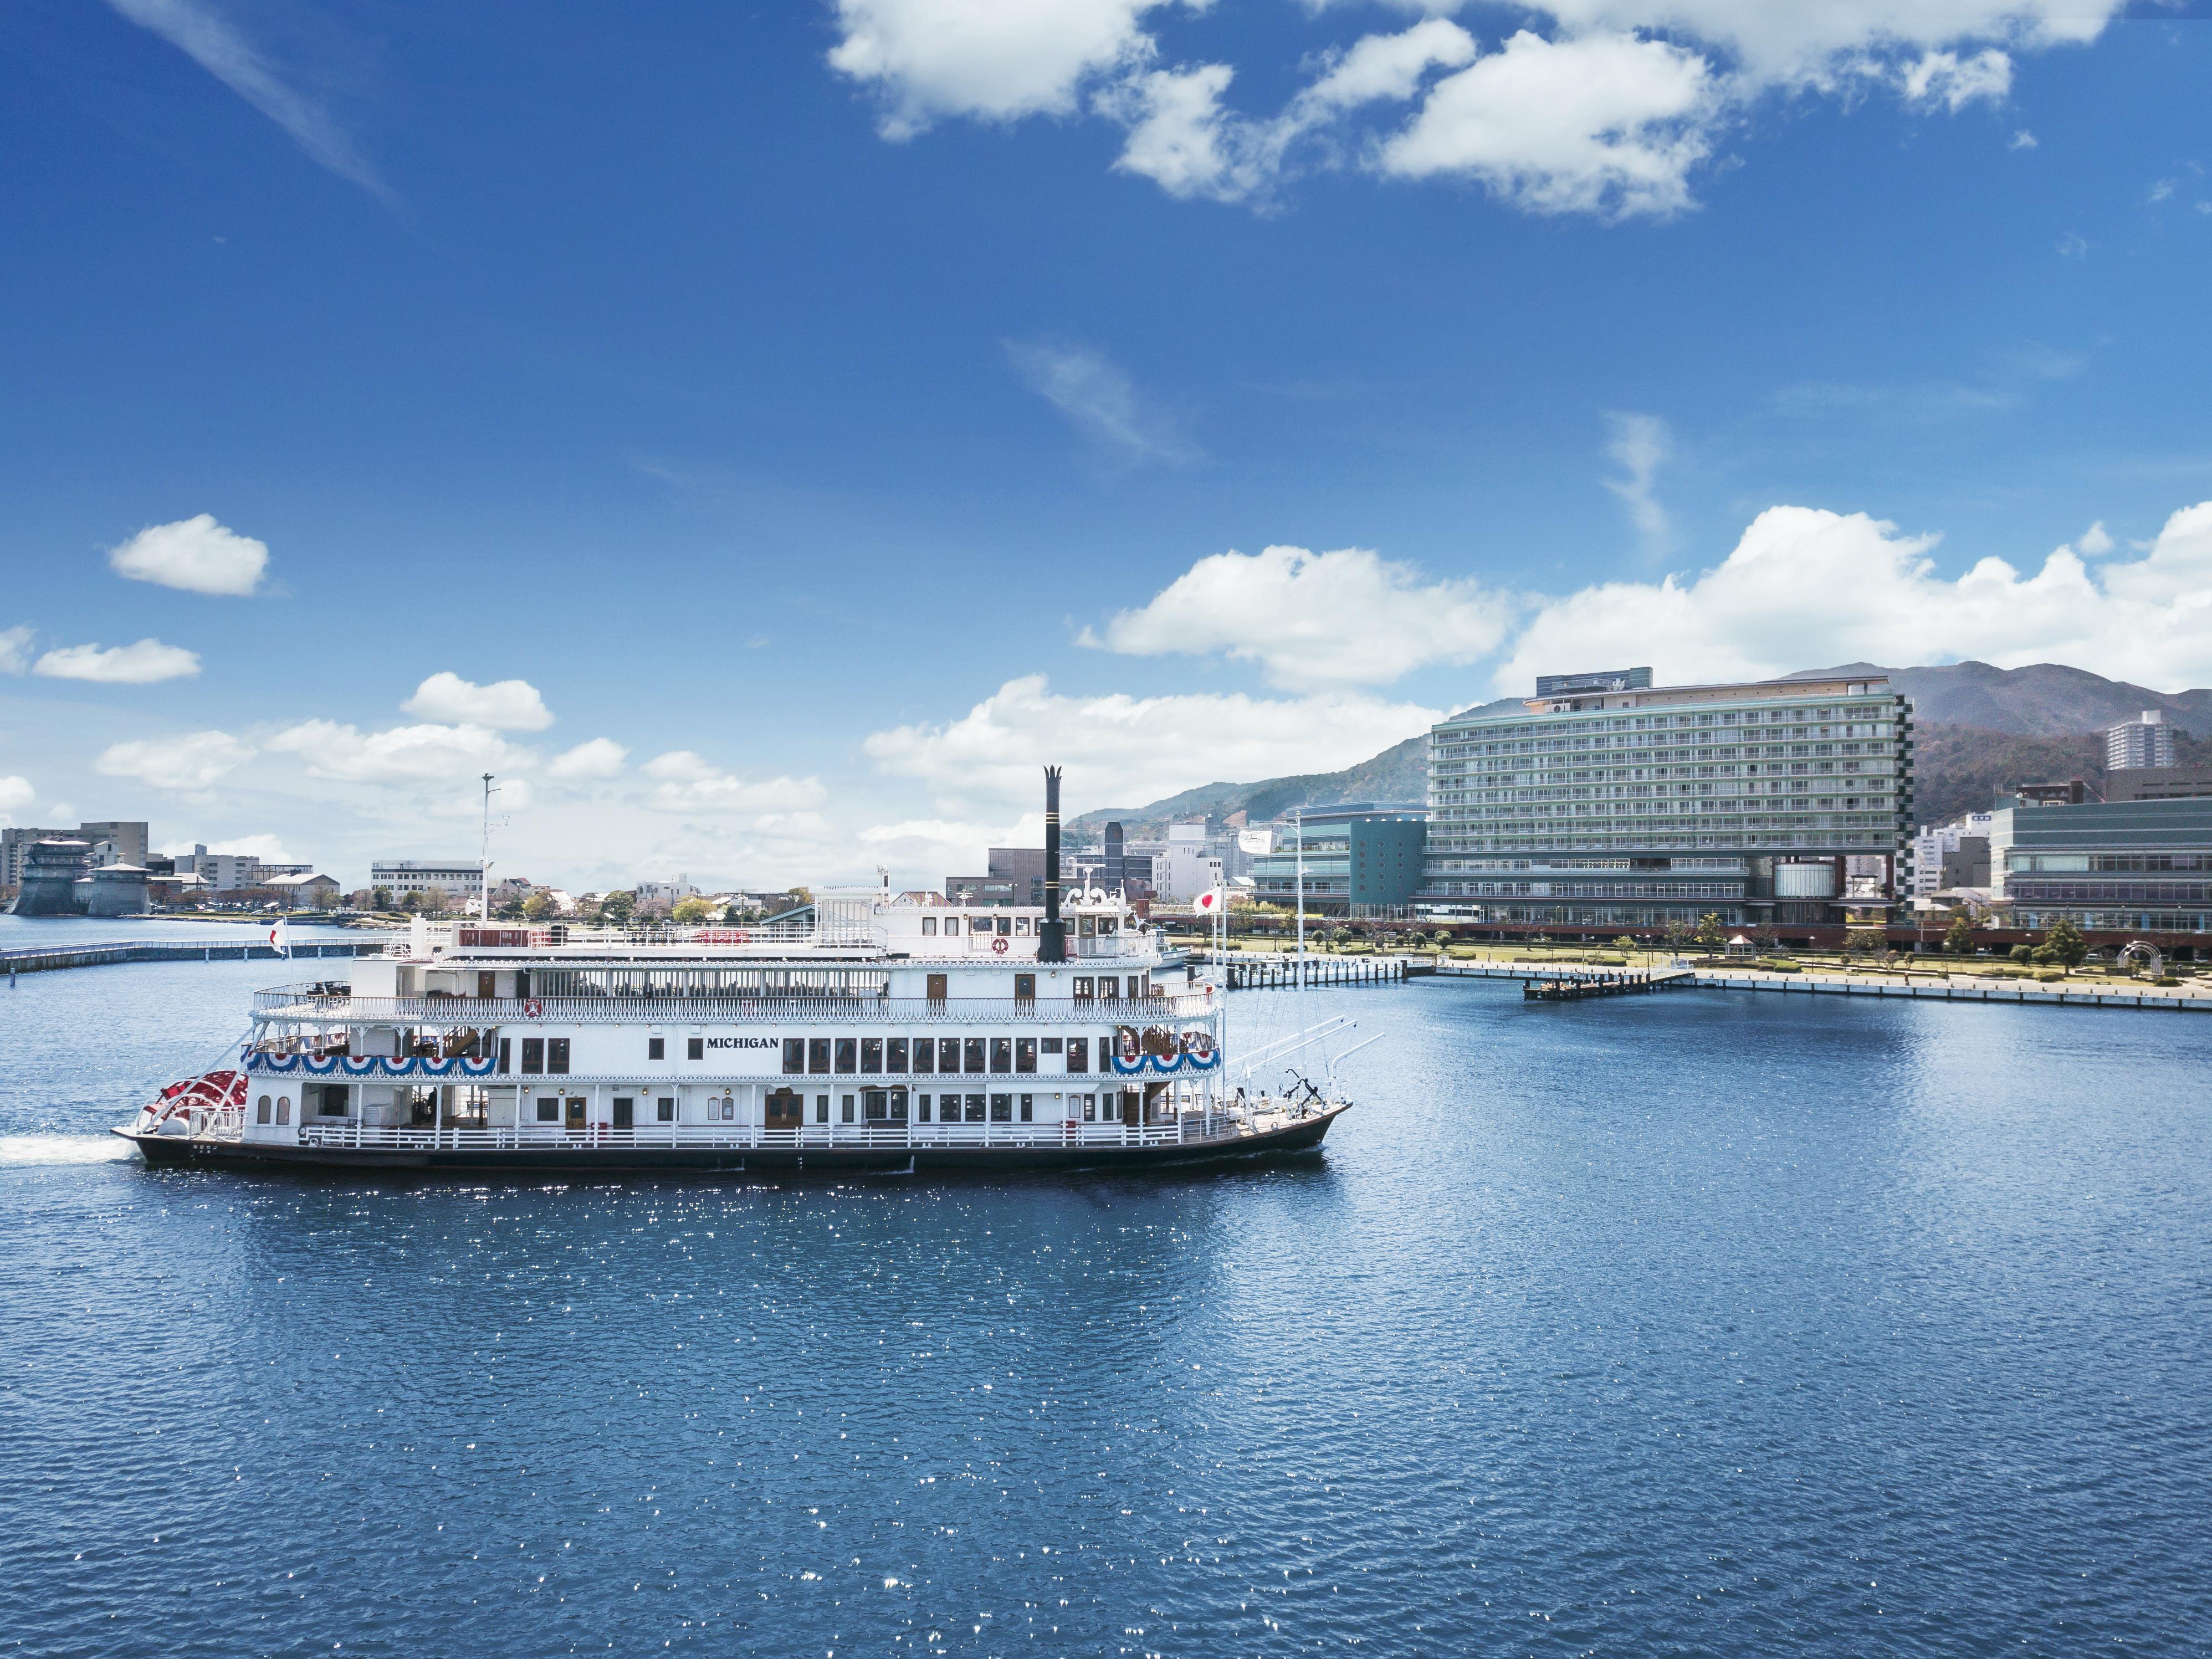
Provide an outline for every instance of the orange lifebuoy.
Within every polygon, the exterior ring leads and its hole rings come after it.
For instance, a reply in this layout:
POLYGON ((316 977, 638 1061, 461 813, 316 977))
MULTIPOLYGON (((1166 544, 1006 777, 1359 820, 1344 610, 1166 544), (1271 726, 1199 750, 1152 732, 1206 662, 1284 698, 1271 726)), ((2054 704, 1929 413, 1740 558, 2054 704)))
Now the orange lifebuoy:
POLYGON ((994 938, 993 947, 995 953, 1005 954, 1008 949, 1008 941, 1003 937, 994 938))

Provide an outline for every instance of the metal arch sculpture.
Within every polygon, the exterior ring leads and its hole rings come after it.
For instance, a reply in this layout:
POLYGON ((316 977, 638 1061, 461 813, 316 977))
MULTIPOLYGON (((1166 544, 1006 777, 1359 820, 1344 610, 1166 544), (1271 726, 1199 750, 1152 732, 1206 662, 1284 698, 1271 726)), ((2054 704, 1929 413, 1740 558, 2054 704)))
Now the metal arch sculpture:
POLYGON ((2149 977, 2154 981, 2163 975, 2163 957, 2159 949, 2148 941, 2135 940, 2120 948, 2115 958, 2116 965, 2123 965, 2139 954, 2145 958, 2149 977))

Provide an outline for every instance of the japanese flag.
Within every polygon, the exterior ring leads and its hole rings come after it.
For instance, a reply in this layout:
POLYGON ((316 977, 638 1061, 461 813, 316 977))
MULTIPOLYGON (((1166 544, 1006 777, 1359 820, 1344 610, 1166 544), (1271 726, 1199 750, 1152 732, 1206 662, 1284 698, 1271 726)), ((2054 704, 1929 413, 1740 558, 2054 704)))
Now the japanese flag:
POLYGON ((1220 890, 1209 890, 1194 901, 1194 912, 1202 915, 1218 914, 1224 907, 1223 902, 1224 896, 1220 890))

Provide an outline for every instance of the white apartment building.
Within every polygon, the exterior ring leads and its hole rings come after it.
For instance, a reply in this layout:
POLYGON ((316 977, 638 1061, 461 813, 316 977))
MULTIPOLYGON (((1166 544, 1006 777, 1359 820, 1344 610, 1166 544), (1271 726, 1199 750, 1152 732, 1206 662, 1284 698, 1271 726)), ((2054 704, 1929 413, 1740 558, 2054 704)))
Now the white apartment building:
POLYGON ((634 890, 634 903, 641 909, 651 908, 670 908, 687 897, 698 896, 700 890, 688 882, 688 875, 679 873, 671 881, 639 881, 634 890))
POLYGON ((2171 768, 2176 765, 2172 729, 2166 721, 2161 710, 2146 710, 2135 720, 2123 722, 2106 729, 2106 770, 2130 770, 2171 768))
POLYGON ((371 866, 371 887, 389 888, 396 899, 410 891, 437 892, 453 907, 481 898, 484 870, 479 860, 375 860, 371 866))

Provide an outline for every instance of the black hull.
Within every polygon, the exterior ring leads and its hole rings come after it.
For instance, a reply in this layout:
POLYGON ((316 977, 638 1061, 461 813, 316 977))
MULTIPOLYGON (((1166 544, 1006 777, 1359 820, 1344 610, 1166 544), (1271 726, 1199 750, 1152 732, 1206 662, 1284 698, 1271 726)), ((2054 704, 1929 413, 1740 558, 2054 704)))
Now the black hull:
POLYGON ((736 1172, 931 1172, 1127 1170, 1318 1152, 1330 1126, 1345 1107, 1272 1130, 1230 1140, 1142 1146, 920 1146, 909 1148, 756 1148, 642 1146, 478 1148, 388 1148, 260 1145, 112 1132, 137 1145, 149 1166, 267 1170, 368 1170, 459 1173, 512 1172, 593 1177, 612 1175, 736 1172))

